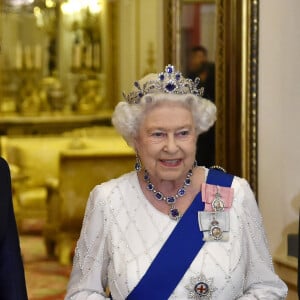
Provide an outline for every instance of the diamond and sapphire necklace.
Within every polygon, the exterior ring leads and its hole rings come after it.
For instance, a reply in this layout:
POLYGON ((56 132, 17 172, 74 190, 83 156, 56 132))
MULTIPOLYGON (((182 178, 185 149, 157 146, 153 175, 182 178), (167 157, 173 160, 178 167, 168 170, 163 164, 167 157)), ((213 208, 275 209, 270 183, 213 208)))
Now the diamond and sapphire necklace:
POLYGON ((157 190, 156 189, 154 185, 150 180, 150 178, 149 174, 146 169, 144 172, 144 179, 147 185, 147 189, 153 193, 156 200, 163 201, 165 201, 170 207, 169 215, 171 219, 175 220, 179 220, 181 216, 181 215, 179 211, 175 206, 177 199, 185 195, 186 193, 186 189, 191 183, 191 177, 193 173, 191 168, 191 170, 189 170, 185 179, 182 187, 178 189, 177 193, 173 196, 166 196, 161 192, 157 190))

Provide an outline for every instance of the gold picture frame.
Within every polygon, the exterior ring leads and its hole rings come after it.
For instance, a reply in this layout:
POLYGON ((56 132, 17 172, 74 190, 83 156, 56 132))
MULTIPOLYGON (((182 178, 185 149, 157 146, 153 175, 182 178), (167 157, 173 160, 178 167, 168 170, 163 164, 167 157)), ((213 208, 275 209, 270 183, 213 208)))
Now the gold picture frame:
POLYGON ((247 179, 256 194, 258 186, 257 179, 257 114, 258 92, 258 28, 259 6, 258 0, 166 0, 165 5, 165 31, 166 35, 164 57, 165 63, 171 63, 180 69, 181 39, 181 10, 183 2, 216 3, 216 37, 217 41, 216 52, 216 97, 215 101, 218 109, 218 119, 216 125, 216 163, 222 166, 229 172, 243 177, 247 179))

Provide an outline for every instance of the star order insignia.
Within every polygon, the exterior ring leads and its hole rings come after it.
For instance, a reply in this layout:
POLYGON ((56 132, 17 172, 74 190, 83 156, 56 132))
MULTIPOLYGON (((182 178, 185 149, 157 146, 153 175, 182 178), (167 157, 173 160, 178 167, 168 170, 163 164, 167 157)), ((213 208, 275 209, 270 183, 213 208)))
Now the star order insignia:
POLYGON ((200 276, 192 277, 190 281, 190 284, 185 287, 188 291, 188 297, 189 299, 193 299, 210 300, 212 296, 212 293, 216 290, 214 286, 213 285, 213 278, 207 278, 202 274, 198 275, 200 276))

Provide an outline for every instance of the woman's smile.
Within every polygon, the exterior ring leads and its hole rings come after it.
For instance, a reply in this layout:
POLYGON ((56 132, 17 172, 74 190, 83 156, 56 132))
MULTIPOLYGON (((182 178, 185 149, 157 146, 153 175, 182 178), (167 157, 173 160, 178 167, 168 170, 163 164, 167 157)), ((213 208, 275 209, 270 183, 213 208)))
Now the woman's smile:
POLYGON ((177 167, 182 163, 182 159, 161 159, 160 162, 161 162, 163 166, 170 167, 177 167))

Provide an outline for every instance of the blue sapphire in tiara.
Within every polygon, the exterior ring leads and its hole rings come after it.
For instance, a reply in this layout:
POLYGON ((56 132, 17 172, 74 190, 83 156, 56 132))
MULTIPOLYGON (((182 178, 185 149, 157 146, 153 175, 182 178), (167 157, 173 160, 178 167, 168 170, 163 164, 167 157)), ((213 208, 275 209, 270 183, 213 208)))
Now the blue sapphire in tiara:
POLYGON ((177 86, 174 82, 170 81, 166 84, 165 89, 166 92, 171 92, 175 89, 176 89, 177 86))
POLYGON ((166 72, 170 74, 174 72, 174 66, 170 65, 168 65, 165 70, 166 72))
POLYGON ((164 73, 160 73, 159 75, 159 79, 162 81, 164 81, 165 78, 164 73))

